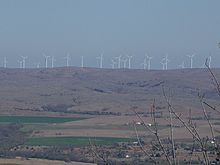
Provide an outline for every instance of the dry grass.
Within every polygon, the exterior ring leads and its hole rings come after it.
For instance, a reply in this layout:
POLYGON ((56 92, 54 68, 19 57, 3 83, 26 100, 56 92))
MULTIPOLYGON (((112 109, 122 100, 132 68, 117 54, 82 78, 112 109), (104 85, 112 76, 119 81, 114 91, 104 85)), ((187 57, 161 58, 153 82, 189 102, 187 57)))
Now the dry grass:
POLYGON ((69 163, 62 161, 56 161, 52 160, 38 159, 33 158, 27 159, 17 158, 15 159, 0 159, 0 165, 94 165, 96 164, 89 163, 73 162, 67 162, 69 163))
MULTIPOLYGON (((133 120, 138 121, 137 117, 131 116, 121 116, 115 117, 103 116, 99 116, 99 117, 82 120, 77 121, 73 122, 62 123, 54 125, 51 125, 40 130, 33 134, 33 136, 47 137, 68 136, 84 136, 89 137, 87 136, 96 137, 118 137, 135 138, 135 132, 133 127, 131 124, 133 120)), ((186 130, 178 121, 179 120, 174 120, 174 125, 177 126, 174 130, 174 138, 177 139, 191 138, 190 134, 186 130)), ((210 134, 210 129, 205 120, 196 120, 193 122, 197 122, 198 130, 202 137, 204 137, 210 134)), ((162 137, 166 137, 169 133, 169 128, 167 124, 170 124, 163 118, 158 118, 157 121, 161 127, 159 131, 162 137)), ((146 130, 142 127, 138 125, 138 131, 140 135, 150 135, 150 133, 146 134, 146 130)), ((142 118, 148 123, 153 123, 151 117, 146 117, 142 118)), ((220 125, 215 125, 215 130, 220 130, 220 125)), ((213 123, 217 122, 217 120, 212 120, 213 123)), ((187 117, 183 119, 187 122, 187 117)), ((215 135, 220 135, 217 131, 215 135)))
MULTIPOLYGON (((22 114, 36 114, 43 115, 44 113, 41 107, 43 105, 51 105, 64 104, 70 106, 69 110, 86 111, 109 111, 127 113, 132 113, 131 108, 136 105, 138 111, 146 111, 147 104, 151 103, 153 98, 157 100, 164 100, 160 97, 162 93, 160 83, 167 87, 171 87, 174 92, 175 99, 174 97, 173 103, 181 107, 183 111, 187 109, 186 104, 193 109, 198 109, 197 98, 197 92, 199 88, 210 95, 214 92, 213 88, 207 72, 201 69, 185 70, 155 71, 148 72, 141 70, 103 70, 87 68, 83 69, 77 68, 55 68, 53 69, 26 69, 25 71, 18 69, 0 69, 0 76, 1 80, 0 87, 0 108, 1 114, 5 113, 22 114), (76 98, 76 102, 72 101, 76 98), (38 111, 32 111, 30 110, 40 110, 38 111), (20 110, 15 110, 17 108, 20 110)), ((220 73, 219 70, 216 70, 217 78, 220 73)), ((52 112, 51 111, 51 115, 60 114, 52 112)), ((216 97, 215 96, 211 98, 215 101, 216 97)), ((50 115, 50 113, 45 112, 45 114, 50 115)), ((158 103, 161 105, 164 103, 158 103)))

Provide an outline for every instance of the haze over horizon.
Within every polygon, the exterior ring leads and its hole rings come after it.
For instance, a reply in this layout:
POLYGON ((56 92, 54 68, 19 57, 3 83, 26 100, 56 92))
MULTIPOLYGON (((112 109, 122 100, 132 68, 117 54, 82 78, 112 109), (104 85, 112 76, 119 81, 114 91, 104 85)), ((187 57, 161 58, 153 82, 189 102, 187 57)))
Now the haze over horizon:
POLYGON ((18 61, 21 55, 28 56, 27 63, 27 67, 34 67, 36 62, 41 62, 41 66, 44 65, 43 53, 56 58, 55 66, 65 66, 64 56, 69 52, 71 56, 70 66, 80 66, 80 57, 84 55, 84 65, 90 67, 98 67, 97 61, 96 57, 103 53, 104 57, 103 66, 110 69, 110 59, 119 55, 133 55, 132 67, 137 68, 141 68, 140 64, 143 60, 146 53, 153 57, 151 67, 155 69, 161 68, 160 62, 161 58, 168 54, 170 61, 169 68, 176 68, 183 60, 189 68, 189 58, 185 55, 195 53, 194 67, 201 67, 207 57, 212 54, 212 66, 219 67, 220 51, 217 44, 220 40, 220 9, 219 11, 220 1, 216 0, 209 1, 205 0, 191 0, 180 1, 172 0, 168 1, 158 0, 141 0, 137 1, 127 0, 94 0, 90 1, 84 0, 39 0, 35 1, 25 0, 0 0, 0 66, 2 66, 3 59, 6 55, 8 62, 8 67, 19 67, 18 61))

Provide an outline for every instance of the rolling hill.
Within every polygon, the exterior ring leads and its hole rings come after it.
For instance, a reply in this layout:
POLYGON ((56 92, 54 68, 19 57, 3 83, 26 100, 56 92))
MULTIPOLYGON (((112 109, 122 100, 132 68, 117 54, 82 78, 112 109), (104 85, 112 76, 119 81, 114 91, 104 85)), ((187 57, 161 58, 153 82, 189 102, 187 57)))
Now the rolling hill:
MULTIPOLYGON (((206 69, 194 69, 172 70, 163 71, 157 70, 146 71, 142 70, 121 69, 121 70, 70 67, 68 68, 34 69, 0 69, 0 114, 51 114, 56 115, 61 113, 70 115, 74 114, 101 115, 128 115, 133 113, 132 109, 142 112, 147 110, 154 99, 156 99, 158 109, 165 109, 164 99, 162 95, 162 85, 166 90, 170 89, 172 96, 172 102, 180 111, 184 111, 191 107, 199 111, 198 92, 204 93, 207 99, 213 103, 217 104, 218 97, 215 91, 210 75, 206 69)), ((212 69, 218 78, 220 76, 220 69, 212 69)))

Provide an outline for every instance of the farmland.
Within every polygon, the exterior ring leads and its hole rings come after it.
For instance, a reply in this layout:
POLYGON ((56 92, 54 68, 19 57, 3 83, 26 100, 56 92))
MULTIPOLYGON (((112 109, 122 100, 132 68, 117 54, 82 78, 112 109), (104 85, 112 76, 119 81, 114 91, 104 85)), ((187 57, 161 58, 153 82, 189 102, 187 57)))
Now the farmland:
POLYGON ((29 164, 34 165, 47 165, 51 164, 56 165, 71 165, 69 164, 74 165, 94 165, 96 164, 88 163, 72 162, 69 163, 62 161, 47 160, 43 159, 36 159, 32 158, 28 159, 17 158, 15 159, 0 159, 0 165, 31 165, 29 164))
POLYGON ((76 118, 60 117, 51 117, 35 116, 2 116, 1 114, 0 119, 0 124, 2 121, 2 123, 6 122, 4 123, 61 123, 75 121, 84 119, 86 118, 76 118))
POLYGON ((98 145, 109 145, 114 143, 123 142, 132 142, 132 139, 127 138, 123 138, 99 137, 92 138, 86 137, 32 137, 27 141, 26 145, 30 145, 33 146, 33 145, 37 146, 41 145, 42 146, 52 146, 65 145, 80 146, 84 146, 89 145, 89 141, 96 141, 94 142, 98 145))

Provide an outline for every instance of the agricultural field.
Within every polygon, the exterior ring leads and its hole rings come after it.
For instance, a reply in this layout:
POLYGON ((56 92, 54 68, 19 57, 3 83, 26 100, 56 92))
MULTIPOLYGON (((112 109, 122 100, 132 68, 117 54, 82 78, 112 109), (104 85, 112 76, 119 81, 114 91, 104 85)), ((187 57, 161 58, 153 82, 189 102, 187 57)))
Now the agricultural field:
POLYGON ((90 141, 94 142, 98 145, 110 145, 114 143, 125 142, 130 142, 134 141, 134 139, 124 138, 103 137, 97 137, 93 138, 87 137, 32 137, 27 141, 26 145, 35 146, 54 146, 65 145, 80 146, 84 146, 89 145, 90 141))
POLYGON ((39 159, 30 158, 28 159, 17 158, 15 159, 0 159, 0 165, 31 165, 29 164, 34 165, 96 165, 91 163, 75 162, 69 162, 69 163, 62 161, 49 160, 39 159))
POLYGON ((4 123, 61 123, 75 121, 84 119, 86 118, 82 118, 76 117, 76 118, 60 117, 51 117, 35 116, 2 116, 1 114, 0 119, 0 124, 1 122, 4 123))

